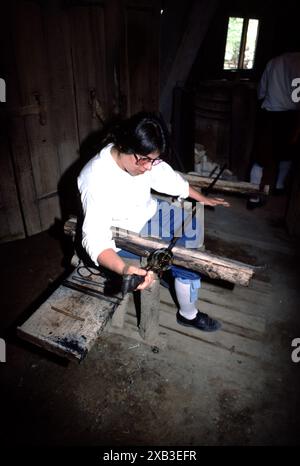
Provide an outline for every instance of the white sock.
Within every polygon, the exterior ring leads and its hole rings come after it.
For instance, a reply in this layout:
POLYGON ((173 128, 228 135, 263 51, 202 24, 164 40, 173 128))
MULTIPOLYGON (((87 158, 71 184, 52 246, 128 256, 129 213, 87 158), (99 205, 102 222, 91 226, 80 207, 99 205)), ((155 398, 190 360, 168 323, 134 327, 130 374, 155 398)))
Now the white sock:
POLYGON ((261 199, 257 196, 254 197, 253 195, 250 199, 250 201, 254 203, 258 203, 260 200, 261 199))
POLYGON ((250 174, 250 183, 257 184, 255 185, 260 185, 263 174, 263 167, 259 165, 256 163, 253 164, 250 174))
POLYGON ((276 184, 276 188, 279 189, 284 189, 285 185, 285 182, 286 178, 291 166, 291 161, 281 161, 279 165, 279 171, 276 184))
POLYGON ((197 309, 195 306, 195 301, 193 302, 190 301, 190 289, 191 285, 188 283, 184 283, 176 278, 175 281, 175 288, 177 299, 179 303, 180 308, 179 309, 179 313, 184 317, 187 319, 193 319, 196 317, 197 313, 197 309))

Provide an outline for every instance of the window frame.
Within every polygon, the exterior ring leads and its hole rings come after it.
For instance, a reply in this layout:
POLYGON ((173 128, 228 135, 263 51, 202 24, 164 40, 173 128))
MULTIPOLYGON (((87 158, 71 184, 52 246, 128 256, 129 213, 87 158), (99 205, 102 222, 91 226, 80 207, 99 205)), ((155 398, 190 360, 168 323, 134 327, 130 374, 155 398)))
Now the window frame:
POLYGON ((225 43, 225 47, 223 55, 223 72, 227 73, 228 72, 241 72, 245 73, 253 71, 255 67, 256 53, 260 27, 260 18, 253 16, 233 15, 229 15, 228 17, 226 35, 225 43), (241 18, 243 21, 242 31, 239 51, 237 68, 224 68, 227 42, 228 33, 230 18, 241 18), (250 20, 257 20, 258 22, 256 41, 253 60, 253 64, 252 68, 243 68, 243 64, 245 55, 248 28, 250 20))

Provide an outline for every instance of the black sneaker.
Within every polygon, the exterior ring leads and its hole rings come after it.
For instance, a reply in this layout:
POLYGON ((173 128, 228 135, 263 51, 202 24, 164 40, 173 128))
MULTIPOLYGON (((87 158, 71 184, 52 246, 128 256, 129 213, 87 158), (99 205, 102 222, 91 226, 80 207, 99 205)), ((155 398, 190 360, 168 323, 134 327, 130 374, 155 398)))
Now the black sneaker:
POLYGON ((247 209, 248 210, 252 210, 258 208, 259 208, 265 205, 265 204, 261 199, 257 201, 253 201, 250 199, 249 198, 246 205, 247 209))
POLYGON ((258 196, 256 200, 251 198, 248 199, 247 202, 246 206, 247 210, 251 210, 265 206, 267 202, 267 196, 261 195, 259 196, 258 196))
POLYGON ((199 311, 197 313, 196 317, 193 319, 187 319, 181 315, 178 310, 176 315, 177 321, 177 323, 181 325, 194 327, 197 329, 208 332, 212 332, 217 330, 221 328, 221 323, 216 320, 211 318, 206 314, 199 311))
POLYGON ((287 193, 286 188, 275 188, 272 193, 275 196, 281 196, 286 194, 287 193))

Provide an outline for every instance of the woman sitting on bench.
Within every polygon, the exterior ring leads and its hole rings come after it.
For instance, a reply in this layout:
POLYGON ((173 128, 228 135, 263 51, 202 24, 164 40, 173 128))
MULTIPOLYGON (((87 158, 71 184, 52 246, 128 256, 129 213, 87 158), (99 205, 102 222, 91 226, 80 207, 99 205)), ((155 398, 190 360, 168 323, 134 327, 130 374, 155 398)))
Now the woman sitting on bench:
MULTIPOLYGON (((169 151, 167 135, 162 121, 154 114, 140 113, 124 121, 113 129, 105 139, 103 149, 85 165, 78 178, 78 183, 84 215, 84 220, 82 230, 83 246, 95 264, 103 266, 121 275, 134 274, 144 276, 144 281, 136 288, 142 290, 150 286, 154 279, 154 273, 132 265, 127 266, 121 256, 134 257, 133 255, 117 248, 112 236, 111 227, 118 227, 138 233, 148 231, 149 227, 156 225, 162 239, 167 239, 173 234, 178 225, 170 225, 170 216, 161 215, 159 202, 151 196, 151 189, 183 199, 190 198, 209 206, 230 205, 222 199, 206 197, 191 187, 165 160, 169 151)), ((174 285, 179 306, 176 318, 179 324, 191 326, 203 331, 214 331, 221 327, 218 321, 199 311, 196 307, 197 296, 200 285, 200 274, 180 267, 171 266, 171 271, 175 281, 174 285)), ((182 236, 180 245, 185 245, 187 237, 182 236)))

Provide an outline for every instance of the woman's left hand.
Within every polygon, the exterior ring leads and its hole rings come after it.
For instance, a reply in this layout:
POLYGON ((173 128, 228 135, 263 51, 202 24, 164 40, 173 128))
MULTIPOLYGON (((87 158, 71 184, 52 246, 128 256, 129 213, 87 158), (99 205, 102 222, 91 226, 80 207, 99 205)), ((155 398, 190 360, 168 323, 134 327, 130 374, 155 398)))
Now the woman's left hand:
POLYGON ((229 207, 230 205, 230 203, 226 201, 222 198, 214 198, 204 197, 203 201, 204 205, 212 206, 216 206, 220 205, 222 206, 229 207))
POLYGON ((191 186, 189 186, 189 197, 190 197, 198 202, 204 203, 204 205, 210 206, 214 207, 219 205, 223 206, 228 207, 230 206, 229 202, 226 201, 222 198, 220 198, 208 197, 196 190, 191 186))

